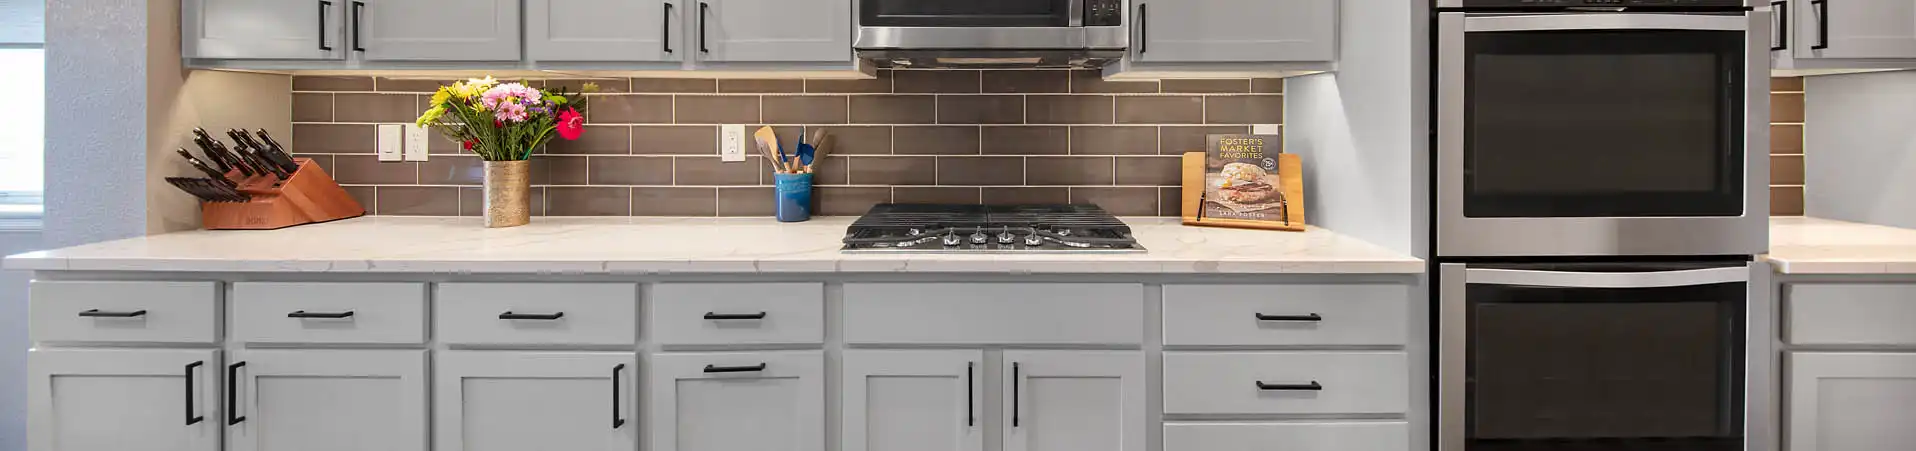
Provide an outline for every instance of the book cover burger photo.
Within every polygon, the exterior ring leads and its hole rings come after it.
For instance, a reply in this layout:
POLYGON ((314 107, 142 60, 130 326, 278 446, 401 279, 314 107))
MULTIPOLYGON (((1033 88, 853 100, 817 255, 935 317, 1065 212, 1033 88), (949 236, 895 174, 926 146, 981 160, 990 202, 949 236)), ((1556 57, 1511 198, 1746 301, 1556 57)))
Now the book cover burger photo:
POLYGON ((1185 223, 1196 225, 1214 225, 1287 230, 1304 230, 1301 173, 1301 161, 1296 155, 1282 153, 1281 135, 1209 135, 1205 153, 1192 152, 1185 155, 1185 223))

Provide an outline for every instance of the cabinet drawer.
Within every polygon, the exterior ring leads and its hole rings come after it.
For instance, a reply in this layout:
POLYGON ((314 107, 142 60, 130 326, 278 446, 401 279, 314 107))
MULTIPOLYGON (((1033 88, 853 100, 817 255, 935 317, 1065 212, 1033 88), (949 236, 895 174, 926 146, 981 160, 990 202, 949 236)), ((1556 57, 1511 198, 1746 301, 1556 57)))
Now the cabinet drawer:
POLYGON ((823 342, 823 285, 815 283, 765 284, 701 284, 660 284, 653 287, 651 311, 647 318, 651 333, 660 343, 668 345, 726 344, 811 344, 823 342))
POLYGON ((417 283, 288 283, 234 282, 229 305, 233 335, 237 341, 253 343, 371 343, 420 344, 426 341, 425 285, 417 283))
POLYGON ((1138 344, 1143 339, 1143 289, 1141 284, 1106 283, 1088 284, 1007 284, 875 283, 845 285, 845 338, 851 343, 930 343, 935 344, 972 343, 1041 344, 1138 344))
POLYGON ((1171 352, 1164 355, 1164 409, 1166 414, 1316 414, 1403 413, 1408 411, 1408 365, 1406 355, 1400 352, 1345 352, 1189 353, 1171 352))
POLYGON ((1263 423, 1167 423, 1164 427, 1164 450, 1246 451, 1284 450, 1289 451, 1406 451, 1410 450, 1408 425, 1403 422, 1386 422, 1263 423))
POLYGON ((32 339, 36 341, 200 343, 215 343, 218 339, 218 299, 216 282, 32 281, 30 285, 29 321, 32 339))
POLYGON ((1359 285, 1313 284, 1288 285, 1167 285, 1164 289, 1164 339, 1166 345, 1401 345, 1406 343, 1409 301, 1408 286, 1384 284, 1359 285))
POLYGON ((1916 320, 1916 284, 1790 284, 1788 288, 1785 307, 1787 320, 1785 338, 1790 344, 1885 345, 1916 345, 1916 327, 1910 327, 1916 320))
POLYGON ((637 341, 637 288, 632 284, 562 283, 447 283, 438 285, 435 298, 435 325, 442 341, 451 344, 514 344, 631 345, 637 341))

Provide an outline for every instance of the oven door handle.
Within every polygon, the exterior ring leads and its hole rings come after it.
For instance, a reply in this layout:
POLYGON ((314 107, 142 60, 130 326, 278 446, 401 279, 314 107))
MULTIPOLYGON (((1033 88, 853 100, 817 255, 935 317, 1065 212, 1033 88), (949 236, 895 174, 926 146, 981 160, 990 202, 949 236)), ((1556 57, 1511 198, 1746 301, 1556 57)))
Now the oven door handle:
POLYGON ((1748 283, 1750 279, 1749 269, 1743 266, 1715 268, 1650 272, 1573 272, 1470 268, 1465 270, 1465 282, 1471 284, 1511 285, 1576 288, 1650 288, 1707 285, 1727 283, 1748 283))
POLYGON ((1748 31, 1750 27, 1750 18, 1743 15, 1696 15, 1674 14, 1586 14, 1507 15, 1501 16, 1466 16, 1464 32, 1508 32, 1574 30, 1656 30, 1748 31))

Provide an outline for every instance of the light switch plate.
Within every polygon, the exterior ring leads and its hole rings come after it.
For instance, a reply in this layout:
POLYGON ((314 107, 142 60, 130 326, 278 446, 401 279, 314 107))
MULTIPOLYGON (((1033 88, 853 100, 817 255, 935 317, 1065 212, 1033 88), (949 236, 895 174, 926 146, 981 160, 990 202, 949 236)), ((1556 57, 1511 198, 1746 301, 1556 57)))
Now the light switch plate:
POLYGON ((745 125, 734 124, 722 125, 720 140, 720 150, 723 162, 739 162, 745 160, 744 142, 745 138, 745 125))
POLYGON ((1254 124, 1252 127, 1252 134, 1261 135, 1274 135, 1281 134, 1282 127, 1278 124, 1254 124))
POLYGON ((378 161, 403 161, 404 136, 404 127, 400 124, 382 124, 377 126, 376 152, 378 161))
POLYGON ((405 161, 428 161, 429 155, 429 137, 427 129, 416 124, 404 124, 405 130, 403 152, 405 161))

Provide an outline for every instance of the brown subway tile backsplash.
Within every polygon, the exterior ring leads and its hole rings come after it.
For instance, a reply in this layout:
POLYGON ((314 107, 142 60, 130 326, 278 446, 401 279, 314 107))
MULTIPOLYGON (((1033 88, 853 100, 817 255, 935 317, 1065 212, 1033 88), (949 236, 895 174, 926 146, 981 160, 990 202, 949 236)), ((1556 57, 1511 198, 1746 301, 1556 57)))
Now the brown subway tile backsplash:
MULTIPOLYGON (((1045 70, 880 70, 872 80, 646 79, 603 78, 530 81, 532 85, 577 87, 596 82, 586 135, 577 141, 554 140, 533 159, 534 214, 560 216, 769 216, 774 205, 768 167, 747 137, 747 161, 725 163, 718 154, 720 124, 744 124, 749 135, 762 124, 772 124, 785 152, 795 152, 799 138, 823 129, 830 136, 829 155, 815 163, 816 215, 858 215, 879 202, 1096 203, 1123 215, 1176 215, 1181 151, 1202 149, 1208 133, 1248 133, 1251 124, 1282 123, 1282 79, 1104 81, 1095 71, 1045 70)), ((317 160, 377 214, 479 215, 484 164, 452 141, 433 137, 429 162, 378 162, 374 155, 376 123, 410 123, 443 80, 301 76, 295 77, 293 151, 317 160)))
POLYGON ((1770 156, 1771 214, 1775 216, 1795 216, 1804 214, 1805 148, 1802 122, 1808 119, 1804 115, 1804 81, 1802 77, 1775 77, 1771 79, 1772 122, 1770 129, 1770 156))
POLYGON ((1804 154, 1804 144, 1803 125, 1797 124, 1774 124, 1770 126, 1771 148, 1771 154, 1804 154))
POLYGON ((1804 121, 1804 115, 1805 105, 1804 94, 1798 93, 1776 93, 1771 95, 1771 123, 1800 123, 1804 121))
POLYGON ((1804 183, 1804 157, 1800 155, 1780 155, 1770 157, 1770 184, 1775 185, 1800 185, 1804 183))
POLYGON ((1805 203, 1804 186, 1774 186, 1770 188, 1771 202, 1771 216, 1801 216, 1805 214, 1805 203))

